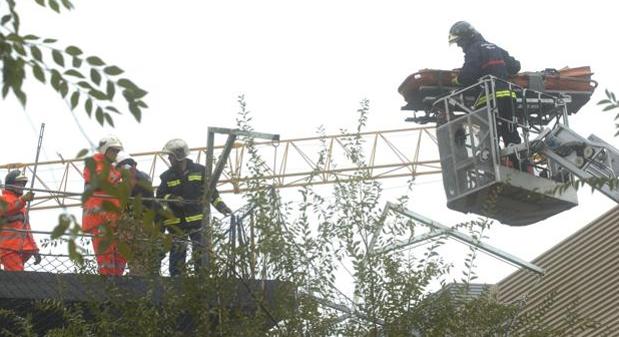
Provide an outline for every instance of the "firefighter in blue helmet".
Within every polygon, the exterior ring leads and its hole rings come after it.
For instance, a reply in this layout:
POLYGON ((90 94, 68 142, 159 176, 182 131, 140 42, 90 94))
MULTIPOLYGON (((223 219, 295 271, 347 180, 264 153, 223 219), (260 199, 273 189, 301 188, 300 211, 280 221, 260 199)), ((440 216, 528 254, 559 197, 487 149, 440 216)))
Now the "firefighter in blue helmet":
MULTIPOLYGON (((508 76, 518 73, 520 69, 520 63, 506 51, 496 45, 485 40, 481 34, 471 25, 464 21, 458 21, 451 28, 449 34, 449 44, 455 43, 462 48, 465 55, 465 61, 457 77, 453 79, 453 85, 471 86, 485 75, 492 75, 500 79, 506 80, 508 76)), ((504 121, 512 121, 515 113, 515 93, 509 90, 509 86, 500 80, 495 82, 495 95, 499 115, 503 120, 497 120, 497 128, 498 136, 502 138, 506 148, 510 143, 519 145, 522 141, 517 131, 516 125, 504 121)), ((482 95, 476 103, 476 108, 486 104, 489 99, 482 95)))

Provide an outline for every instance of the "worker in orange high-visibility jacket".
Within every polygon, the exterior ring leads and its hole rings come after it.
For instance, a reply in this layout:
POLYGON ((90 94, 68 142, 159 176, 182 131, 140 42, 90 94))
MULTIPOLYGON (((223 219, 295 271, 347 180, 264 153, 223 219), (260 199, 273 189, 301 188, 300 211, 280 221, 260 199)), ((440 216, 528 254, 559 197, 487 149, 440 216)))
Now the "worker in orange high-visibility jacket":
POLYGON ((102 139, 99 143, 98 152, 86 159, 83 175, 85 182, 85 193, 92 193, 83 203, 82 231, 93 235, 93 246, 100 274, 108 276, 121 276, 124 272, 127 261, 119 252, 116 238, 104 244, 104 231, 110 231, 115 235, 117 228, 117 222, 120 216, 120 199, 111 197, 99 187, 100 181, 106 181, 113 185, 119 185, 121 178, 121 174, 113 164, 119 151, 124 149, 119 139, 113 136, 109 136, 102 139), (116 210, 105 209, 105 202, 115 206, 116 210), (107 173, 107 177, 101 176, 107 173))
POLYGON ((35 264, 39 264, 41 260, 37 246, 32 235, 30 226, 26 218, 26 206, 27 202, 33 200, 34 195, 31 191, 23 195, 23 190, 28 180, 29 179, 18 170, 14 170, 9 172, 5 178, 5 186, 0 197, 0 263, 5 271, 23 271, 25 263, 33 256, 35 257, 35 264))

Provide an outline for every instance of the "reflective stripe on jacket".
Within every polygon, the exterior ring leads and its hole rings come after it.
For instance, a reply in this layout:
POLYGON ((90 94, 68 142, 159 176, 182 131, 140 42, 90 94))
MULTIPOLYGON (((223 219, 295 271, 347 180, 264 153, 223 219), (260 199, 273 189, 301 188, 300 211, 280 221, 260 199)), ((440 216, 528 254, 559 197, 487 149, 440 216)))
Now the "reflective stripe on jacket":
MULTIPOLYGON (((509 90, 497 90, 499 91, 495 91, 495 98, 511 97, 516 100, 516 92, 509 90)), ((475 103, 475 108, 481 107, 481 106, 485 105, 488 100, 488 98, 484 93, 483 95, 479 97, 475 103)))
MULTIPOLYGON (((202 222, 204 209, 202 201, 205 183, 203 180, 205 170, 204 166, 188 160, 186 173, 179 173, 171 168, 160 175, 161 182, 157 190, 157 198, 170 199, 168 206, 174 215, 174 218, 168 218, 163 220, 163 225, 177 225, 181 228, 186 229, 195 229, 200 227, 202 222), (181 197, 183 202, 176 202, 172 201, 177 197, 181 197)), ((219 210, 226 206, 221 199, 216 189, 211 197, 211 203, 219 210)))
MULTIPOLYGON (((116 212, 105 211, 103 206, 104 202, 108 202, 120 209, 120 200, 113 198, 107 197, 106 193, 97 188, 92 195, 88 199, 84 201, 83 207, 82 228, 85 232, 89 232, 101 225, 106 224, 114 224, 120 215, 116 212)), ((100 153, 96 153, 91 157, 86 159, 86 163, 83 175, 85 183, 86 189, 90 188, 94 182, 95 177, 102 174, 108 169, 107 181, 116 186, 120 181, 121 175, 112 164, 108 162, 104 155, 100 153), (95 168, 95 173, 91 172, 91 168, 95 168)))
POLYGON ((3 219, 0 231, 0 249, 4 250, 21 251, 29 251, 27 252, 39 251, 32 236, 30 225, 24 222, 26 210, 26 202, 19 196, 12 191, 4 189, 3 194, 0 198, 6 203, 5 209, 0 211, 0 216, 3 219))

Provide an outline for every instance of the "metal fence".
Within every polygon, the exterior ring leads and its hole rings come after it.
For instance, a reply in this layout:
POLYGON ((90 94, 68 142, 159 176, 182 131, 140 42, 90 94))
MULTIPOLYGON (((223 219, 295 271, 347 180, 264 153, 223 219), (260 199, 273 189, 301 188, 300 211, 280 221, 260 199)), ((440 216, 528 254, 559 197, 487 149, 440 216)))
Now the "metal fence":
MULTIPOLYGON (((83 250, 81 254, 84 262, 78 263, 71 259, 68 253, 67 241, 63 240, 50 240, 52 232, 38 231, 32 231, 38 246, 41 259, 40 263, 36 264, 33 257, 29 258, 25 265, 24 271, 41 272, 60 274, 68 273, 91 274, 98 274, 96 258, 92 247, 92 236, 88 234, 84 234, 78 235, 75 241, 83 250)), ((169 251, 160 259, 160 276, 169 276, 169 251)), ((131 270, 131 262, 126 267, 123 275, 131 275, 136 273, 131 270)), ((188 256, 191 256, 191 245, 188 245, 188 256)), ((9 229, 4 229, 4 231, 12 231, 9 229)), ((184 240, 180 238, 178 240, 184 240)))

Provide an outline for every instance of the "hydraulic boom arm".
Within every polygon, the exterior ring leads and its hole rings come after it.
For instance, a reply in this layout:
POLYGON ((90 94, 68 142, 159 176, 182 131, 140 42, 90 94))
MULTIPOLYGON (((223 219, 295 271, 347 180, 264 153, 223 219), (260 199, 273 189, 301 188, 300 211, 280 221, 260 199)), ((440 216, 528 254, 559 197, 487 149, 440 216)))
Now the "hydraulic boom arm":
POLYGON ((542 154, 581 179, 587 182, 613 200, 619 203, 619 189, 612 187, 616 185, 619 172, 619 151, 593 134, 586 139, 564 125, 560 124, 550 131, 542 134, 537 139, 541 141, 534 145, 536 151, 542 154))

